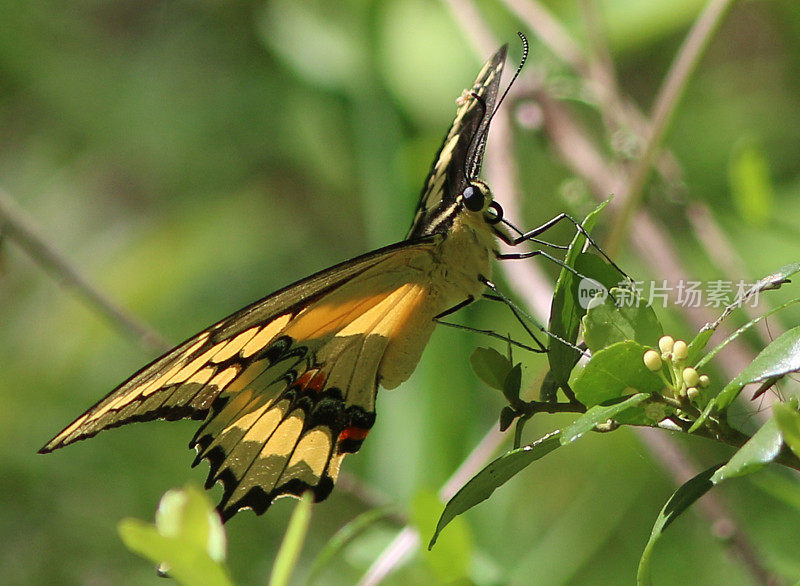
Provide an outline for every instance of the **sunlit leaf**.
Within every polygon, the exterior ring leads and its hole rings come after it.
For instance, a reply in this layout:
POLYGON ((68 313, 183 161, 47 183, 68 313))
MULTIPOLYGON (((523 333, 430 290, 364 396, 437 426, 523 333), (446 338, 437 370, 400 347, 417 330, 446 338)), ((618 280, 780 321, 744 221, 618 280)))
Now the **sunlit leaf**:
POLYGON ((710 479, 721 465, 716 465, 700 473, 685 483, 676 490, 661 510, 652 530, 650 537, 641 556, 637 573, 637 585, 650 584, 650 561, 654 546, 665 530, 690 506, 709 491, 714 485, 710 479))
POLYGON ((556 431, 540 439, 533 443, 508 452, 492 462, 467 482, 447 504, 441 515, 429 544, 429 548, 433 547, 440 533, 454 518, 490 497, 492 493, 519 472, 535 461, 550 453, 561 445, 559 439, 560 432, 556 431))
POLYGON ((761 469, 768 463, 774 461, 780 452, 783 444, 782 434, 774 417, 765 422, 762 426, 731 458, 727 463, 716 471, 711 480, 715 485, 725 480, 754 473, 761 469))
POLYGON ((624 292, 614 288, 602 303, 590 307, 583 319, 584 333, 584 338, 590 350, 595 352, 614 343, 629 340, 634 340, 646 346, 656 346, 659 339, 664 332, 653 308, 640 301, 630 304, 621 300, 624 292), (618 307, 611 296, 619 297, 622 306, 618 307))
POLYGON ((714 400, 715 407, 720 410, 724 409, 730 405, 745 385, 777 377, 800 370, 800 325, 783 333, 759 353, 753 361, 743 369, 741 373, 728 383, 714 400))
POLYGON ((563 430, 560 439, 562 446, 571 443, 579 438, 585 433, 592 430, 598 424, 604 423, 608 420, 614 418, 621 413, 644 402, 650 395, 646 393, 640 393, 608 405, 596 405, 591 408, 563 430))
POLYGON ((153 562, 164 572, 181 584, 194 585, 225 586, 231 584, 227 569, 223 565, 225 554, 225 536, 220 517, 204 493, 192 486, 185 489, 168 491, 162 498, 156 516, 156 524, 151 524, 135 519, 123 519, 118 526, 119 533, 127 548, 153 562))
POLYGON ((578 400, 588 406, 592 406, 636 392, 651 393, 660 390, 663 386, 661 379, 644 365, 642 358, 647 348, 636 342, 627 341, 614 344, 597 352, 575 380, 572 387, 578 400))
POLYGON ((715 330, 714 330, 709 327, 701 329, 696 336, 692 339, 688 345, 688 354, 686 364, 693 365, 695 364, 704 350, 708 342, 713 335, 715 330))

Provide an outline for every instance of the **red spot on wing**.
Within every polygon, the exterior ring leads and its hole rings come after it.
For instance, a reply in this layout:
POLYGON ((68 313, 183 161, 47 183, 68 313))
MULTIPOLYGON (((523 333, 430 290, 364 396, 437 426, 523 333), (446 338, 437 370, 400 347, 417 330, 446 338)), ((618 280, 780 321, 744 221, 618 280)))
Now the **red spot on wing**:
POLYGON ((308 384, 307 388, 316 392, 320 392, 324 389, 326 381, 326 375, 323 371, 318 371, 313 377, 308 384))
POLYGON ((368 433, 369 433, 369 429, 365 429, 360 427, 354 426, 346 428, 339 434, 338 438, 340 442, 348 439, 353 440, 359 441, 365 439, 368 433))
POLYGON ((299 376, 295 382, 294 386, 300 389, 305 389, 310 381, 314 375, 316 371, 312 370, 307 370, 299 376))
POLYGON ((320 392, 324 390, 327 377, 325 373, 315 369, 308 370, 298 377, 294 385, 297 388, 304 390, 308 390, 316 392, 320 392))

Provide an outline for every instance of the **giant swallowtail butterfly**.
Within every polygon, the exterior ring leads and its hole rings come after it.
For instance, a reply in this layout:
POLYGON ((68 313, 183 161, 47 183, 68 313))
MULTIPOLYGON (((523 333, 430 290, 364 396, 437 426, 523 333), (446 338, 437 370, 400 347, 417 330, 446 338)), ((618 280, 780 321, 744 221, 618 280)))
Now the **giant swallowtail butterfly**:
POLYGON ((246 507, 261 515, 276 498, 312 491, 319 502, 333 489, 343 457, 359 450, 375 420, 375 398, 379 386, 392 389, 410 377, 435 326, 435 317, 480 295, 490 272, 499 234, 495 224, 502 213, 485 184, 477 180, 506 54, 505 45, 484 65, 471 89, 459 97, 457 114, 426 179, 408 238, 319 272, 270 295, 203 330, 139 371, 65 428, 40 450, 43 454, 92 436, 103 430, 137 421, 189 418, 203 421, 189 445, 198 451, 194 465, 206 459, 210 464, 207 488, 219 481, 225 490, 218 509, 225 520, 246 507))

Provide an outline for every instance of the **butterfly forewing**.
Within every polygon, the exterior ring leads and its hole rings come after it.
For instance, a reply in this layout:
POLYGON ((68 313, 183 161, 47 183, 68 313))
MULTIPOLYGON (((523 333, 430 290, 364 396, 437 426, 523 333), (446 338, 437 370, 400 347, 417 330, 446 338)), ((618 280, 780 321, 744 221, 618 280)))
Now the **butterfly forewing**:
POLYGON ((426 181, 409 239, 345 262, 289 286, 209 327, 142 369, 53 438, 41 451, 46 452, 94 435, 103 430, 134 421, 187 418, 204 420, 189 445, 197 450, 195 465, 206 459, 210 464, 207 486, 220 482, 224 490, 219 508, 225 520, 244 507, 261 514, 277 498, 312 490, 319 501, 331 492, 344 456, 359 449, 375 420, 375 400, 378 387, 394 388, 411 375, 433 330, 435 316, 479 290, 478 272, 488 265, 489 251, 484 244, 464 255, 443 246, 447 242, 476 244, 474 230, 465 237, 447 232, 452 220, 442 220, 462 207, 457 198, 480 165, 489 117, 494 105, 505 53, 504 46, 484 67, 470 92, 465 92, 456 117, 426 181))
POLYGON ((409 237, 413 238, 436 231, 446 231, 455 212, 455 197, 462 192, 472 178, 477 176, 482 160, 489 121, 495 105, 501 75, 508 47, 503 46, 484 66, 470 90, 466 90, 458 100, 459 106, 453 124, 445 137, 424 184, 409 237))

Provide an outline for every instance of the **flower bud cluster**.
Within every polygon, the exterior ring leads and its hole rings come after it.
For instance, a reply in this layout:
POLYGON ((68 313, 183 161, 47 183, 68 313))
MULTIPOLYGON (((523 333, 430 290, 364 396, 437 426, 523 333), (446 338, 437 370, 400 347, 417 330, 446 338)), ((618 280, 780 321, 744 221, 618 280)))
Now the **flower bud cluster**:
POLYGON ((698 399, 700 395, 700 388, 705 388, 711 383, 708 375, 698 373, 696 369, 686 365, 689 347, 684 340, 676 340, 667 335, 660 338, 658 342, 659 351, 653 349, 645 351, 643 358, 645 366, 650 370, 659 374, 663 377, 668 388, 672 389, 676 399, 687 399, 692 402, 698 399))

